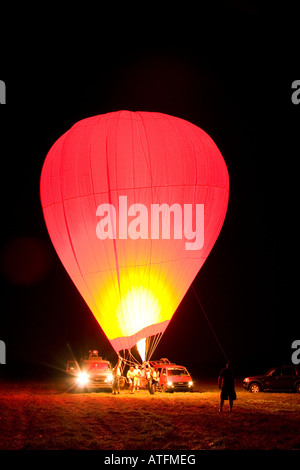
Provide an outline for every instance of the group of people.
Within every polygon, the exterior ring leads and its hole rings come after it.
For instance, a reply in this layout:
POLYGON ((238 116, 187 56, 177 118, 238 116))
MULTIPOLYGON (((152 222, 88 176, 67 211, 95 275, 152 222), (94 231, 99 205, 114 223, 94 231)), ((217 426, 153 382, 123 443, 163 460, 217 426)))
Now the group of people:
MULTIPOLYGON (((131 366, 128 371, 126 377, 129 385, 129 389, 132 394, 136 391, 138 391, 145 382, 146 381, 142 379, 146 379, 149 390, 151 390, 153 384, 157 382, 159 378, 159 373, 151 366, 149 362, 144 362, 140 368, 139 365, 131 366)), ((122 375, 122 359, 119 355, 117 363, 113 370, 113 394, 120 394, 120 383, 122 375)))
POLYGON ((151 389, 153 382, 156 382, 158 380, 159 376, 158 372, 148 363, 150 362, 144 362, 141 368, 136 364, 135 367, 131 366, 127 373, 127 381, 128 379, 130 393, 135 393, 133 392, 138 391, 141 386, 144 378, 146 379, 149 390, 151 389))
MULTIPOLYGON (((159 372, 151 366, 149 362, 144 362, 141 368, 137 365, 130 367, 127 373, 127 380, 129 385, 129 389, 132 394, 140 389, 143 379, 146 379, 149 390, 151 390, 152 384, 159 381, 159 372)), ((222 412, 225 399, 229 401, 229 408, 231 412, 233 408, 233 401, 236 400, 235 383, 235 374, 230 362, 228 362, 225 369, 224 367, 221 371, 218 378, 218 385, 221 390, 220 399, 220 412, 222 412)), ((120 380, 122 376, 122 359, 119 355, 118 361, 113 370, 113 394, 120 394, 120 380)))

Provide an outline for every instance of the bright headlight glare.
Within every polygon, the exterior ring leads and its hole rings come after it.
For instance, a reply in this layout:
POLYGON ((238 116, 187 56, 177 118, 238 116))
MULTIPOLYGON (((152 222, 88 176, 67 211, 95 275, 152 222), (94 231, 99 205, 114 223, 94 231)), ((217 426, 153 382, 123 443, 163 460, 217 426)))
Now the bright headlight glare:
POLYGON ((112 375, 108 375, 106 379, 105 378, 105 382, 112 382, 113 378, 113 376, 112 375))
POLYGON ((192 386, 193 384, 193 382, 191 381, 189 381, 189 386, 192 386))
POLYGON ((168 386, 172 386, 173 385, 171 381, 168 381, 167 384, 168 386))
POLYGON ((83 386, 87 384, 89 380, 89 377, 87 373, 85 372, 80 372, 77 378, 77 381, 78 385, 83 386))

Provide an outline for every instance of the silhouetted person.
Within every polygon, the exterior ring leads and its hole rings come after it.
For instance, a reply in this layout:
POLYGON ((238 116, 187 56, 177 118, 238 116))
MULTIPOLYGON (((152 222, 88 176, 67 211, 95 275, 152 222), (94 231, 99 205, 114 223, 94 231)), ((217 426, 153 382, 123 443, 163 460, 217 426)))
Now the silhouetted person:
POLYGON ((233 406, 233 401, 236 400, 235 383, 234 385, 235 379, 235 375, 230 362, 228 362, 225 369, 224 367, 219 374, 218 383, 220 389, 221 387, 220 404, 220 412, 223 408, 224 400, 229 400, 229 407, 231 413, 233 406))
POLYGON ((119 355, 117 363, 113 370, 113 394, 120 394, 120 379, 122 374, 121 373, 121 369, 122 359, 119 355))

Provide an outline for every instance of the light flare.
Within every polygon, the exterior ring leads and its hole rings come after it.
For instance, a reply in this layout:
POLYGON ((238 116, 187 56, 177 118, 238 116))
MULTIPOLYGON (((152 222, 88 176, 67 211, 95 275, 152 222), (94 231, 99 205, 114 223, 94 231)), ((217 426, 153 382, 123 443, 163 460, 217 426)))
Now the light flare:
POLYGON ((81 372, 80 372, 77 378, 77 381, 78 385, 83 386, 87 385, 87 384, 89 381, 89 377, 87 373, 88 372, 83 371, 81 372))

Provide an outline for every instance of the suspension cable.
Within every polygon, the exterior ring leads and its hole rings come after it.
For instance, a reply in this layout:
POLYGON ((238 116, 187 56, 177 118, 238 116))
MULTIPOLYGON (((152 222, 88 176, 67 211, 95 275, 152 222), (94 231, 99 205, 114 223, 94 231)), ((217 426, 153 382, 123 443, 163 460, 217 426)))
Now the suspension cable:
POLYGON ((202 311, 204 315, 216 341, 219 347, 227 362, 229 362, 229 360, 218 338, 215 332, 201 303, 198 295, 193 285, 192 284, 192 288, 199 304, 202 311))

